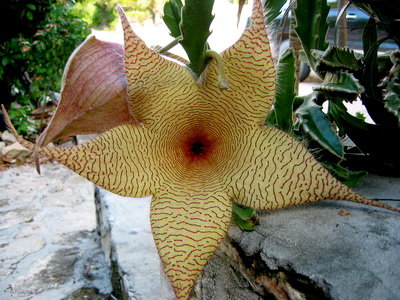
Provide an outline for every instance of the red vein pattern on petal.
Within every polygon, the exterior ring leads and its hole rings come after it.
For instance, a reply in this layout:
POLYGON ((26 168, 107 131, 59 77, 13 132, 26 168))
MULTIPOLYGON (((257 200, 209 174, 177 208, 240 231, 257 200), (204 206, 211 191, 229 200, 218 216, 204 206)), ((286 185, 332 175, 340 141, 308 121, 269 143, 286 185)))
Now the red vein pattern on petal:
MULTIPOLYGON (((263 125, 274 99, 276 80, 274 64, 270 49, 269 39, 268 38, 264 20, 262 2, 256 0, 254 3, 250 26, 243 33, 240 39, 233 45, 222 53, 224 63, 227 77, 230 88, 224 91, 226 99, 232 99, 232 105, 236 105, 238 114, 243 113, 246 121, 263 125)), ((207 80, 207 88, 211 86, 213 81, 215 81, 216 74, 215 69, 207 75, 211 77, 207 80)))
POLYGON ((158 173, 154 165, 154 159, 150 150, 154 148, 154 140, 147 130, 140 126, 129 124, 115 127, 90 141, 80 145, 67 148, 55 147, 39 147, 23 139, 15 133, 15 129, 12 129, 18 140, 24 147, 55 160, 96 184, 112 192, 122 196, 133 197, 142 197, 152 195, 158 187, 158 173))
POLYGON ((151 219, 152 229, 156 245, 165 269, 166 274, 170 280, 173 288, 178 299, 188 299, 192 287, 196 279, 212 254, 224 238, 227 230, 230 224, 231 216, 231 201, 225 193, 217 192, 208 192, 203 190, 198 193, 194 192, 192 194, 180 191, 163 190, 156 193, 153 198, 151 206, 151 219))
POLYGON ((166 59, 148 47, 133 31, 121 7, 118 8, 124 32, 125 50, 125 72, 129 83, 128 90, 130 97, 128 100, 128 106, 132 114, 137 116, 138 120, 146 126, 150 124, 162 121, 165 114, 179 108, 181 104, 186 105, 186 99, 197 92, 197 85, 190 71, 181 65, 166 59))
POLYGON ((265 127, 261 130, 251 130, 246 135, 242 135, 242 140, 237 142, 253 146, 242 150, 233 162, 236 168, 229 181, 230 189, 229 195, 238 203, 258 209, 277 209, 287 206, 294 205, 326 199, 340 199, 363 203, 369 201, 346 186, 336 179, 311 155, 303 145, 281 130, 271 127, 265 127))

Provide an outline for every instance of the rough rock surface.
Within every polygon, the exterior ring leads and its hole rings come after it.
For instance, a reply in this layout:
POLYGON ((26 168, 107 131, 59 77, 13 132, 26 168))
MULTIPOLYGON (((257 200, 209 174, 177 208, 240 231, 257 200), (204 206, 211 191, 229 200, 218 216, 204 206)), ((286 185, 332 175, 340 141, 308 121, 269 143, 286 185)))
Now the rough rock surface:
POLYGON ((90 299, 106 299, 111 291, 111 285, 109 279, 109 270, 106 266, 96 230, 96 220, 94 200, 94 188, 93 184, 58 164, 48 163, 42 166, 42 175, 36 174, 34 165, 26 165, 15 167, 0 173, 0 300, 19 299, 87 299, 76 295, 92 295, 90 299))
MULTIPOLYGON (((235 296, 244 291, 240 285, 249 284, 247 290, 253 293, 245 298, 252 299, 261 299, 272 296, 278 299, 306 299, 314 297, 318 299, 397 299, 400 294, 400 270, 396 267, 400 258, 400 216, 392 212, 343 201, 325 201, 274 211, 260 213, 260 224, 254 232, 244 232, 232 226, 227 239, 208 265, 197 287, 199 299, 242 299, 235 296), (234 281, 239 283, 235 288, 234 281), (227 276, 233 279, 226 280, 227 276)), ((358 190, 367 197, 378 199, 400 199, 400 178, 384 178, 376 176, 370 176, 359 185, 358 190)), ((399 206, 400 203, 389 201, 390 205, 399 206)))
POLYGON ((7 144, 11 144, 17 142, 16 138, 7 130, 6 130, 1 133, 1 140, 5 142, 7 144))
MULTIPOLYGON (((397 265, 400 260, 400 216, 389 211, 342 201, 323 201, 317 203, 260 213, 260 224, 254 232, 244 232, 232 225, 227 238, 217 251, 206 267, 194 290, 192 299, 216 299, 220 300, 237 299, 255 300, 268 298, 287 299, 303 299, 315 297, 319 299, 396 299, 400 293, 400 271, 397 265)), ((118 255, 112 258, 115 265, 123 266, 122 290, 134 290, 136 294, 129 296, 133 299, 170 299, 170 291, 162 290, 160 295, 160 287, 165 286, 165 282, 160 279, 158 257, 151 238, 148 218, 149 210, 148 200, 143 200, 119 197, 102 190, 98 195, 98 203, 102 203, 111 221, 109 231, 113 246, 118 255), (134 238, 138 222, 148 227, 147 237, 139 242, 134 238), (139 284, 137 259, 146 261, 139 271, 152 283, 151 287, 139 284), (117 222, 122 230, 118 234, 114 234, 117 222)), ((367 197, 382 199, 400 199, 400 179, 371 176, 359 185, 358 190, 367 197)), ((390 201, 390 205, 399 206, 400 203, 390 201)))
POLYGON ((26 158, 31 155, 31 151, 28 150, 19 143, 17 142, 14 143, 4 147, 1 149, 1 153, 5 156, 12 159, 24 160, 26 158))
POLYGON ((5 146, 6 148, 6 143, 2 141, 0 141, 0 153, 2 153, 2 150, 5 146))

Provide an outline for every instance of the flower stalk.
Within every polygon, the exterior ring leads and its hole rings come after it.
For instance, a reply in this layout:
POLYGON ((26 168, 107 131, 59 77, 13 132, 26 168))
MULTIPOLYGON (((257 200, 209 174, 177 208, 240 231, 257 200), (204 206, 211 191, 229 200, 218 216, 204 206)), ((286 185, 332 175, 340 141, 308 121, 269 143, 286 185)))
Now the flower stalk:
POLYGON ((218 86, 221 90, 225 90, 229 88, 229 83, 225 72, 224 63, 221 55, 215 51, 211 50, 207 50, 209 51, 206 51, 206 57, 210 58, 215 59, 217 65, 218 79, 218 86))

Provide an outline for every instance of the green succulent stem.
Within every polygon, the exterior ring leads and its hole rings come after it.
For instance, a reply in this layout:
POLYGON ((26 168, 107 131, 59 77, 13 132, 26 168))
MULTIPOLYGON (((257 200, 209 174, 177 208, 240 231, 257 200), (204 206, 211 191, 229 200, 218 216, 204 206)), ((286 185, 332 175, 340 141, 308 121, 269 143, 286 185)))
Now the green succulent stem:
POLYGON ((178 44, 183 38, 182 35, 177 37, 168 44, 157 51, 158 53, 162 54, 168 51, 178 44))
POLYGON ((215 59, 217 65, 218 79, 218 85, 221 90, 228 89, 229 87, 229 83, 226 76, 223 59, 222 58, 220 54, 215 51, 211 50, 207 50, 205 54, 206 54, 206 57, 215 59))

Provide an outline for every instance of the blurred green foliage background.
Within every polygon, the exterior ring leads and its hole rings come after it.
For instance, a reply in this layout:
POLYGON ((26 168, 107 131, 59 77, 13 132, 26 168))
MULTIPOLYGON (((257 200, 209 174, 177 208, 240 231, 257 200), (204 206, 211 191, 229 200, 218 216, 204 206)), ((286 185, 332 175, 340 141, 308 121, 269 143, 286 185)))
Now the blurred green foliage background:
MULTIPOLYGON (((150 18, 155 18, 155 14, 162 9, 163 0, 42 0, 0 0, 0 25, 2 29, 0 33, 0 102, 4 104, 20 134, 27 136, 32 136, 44 125, 42 121, 32 117, 32 112, 45 106, 55 98, 51 96, 60 91, 62 74, 67 60, 76 47, 91 33, 91 28, 103 30, 113 29, 117 22, 116 4, 120 4, 125 7, 128 15, 132 20, 140 22, 150 18)), ((5 124, 1 124, 0 131, 5 129, 5 124)))

